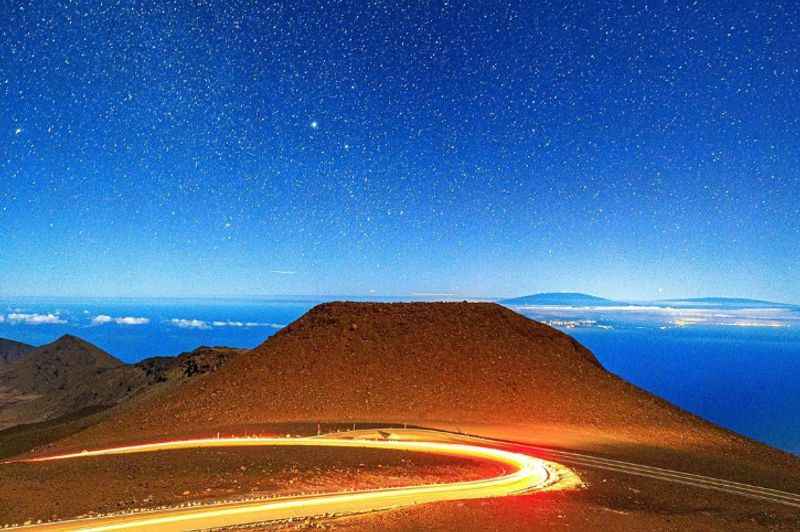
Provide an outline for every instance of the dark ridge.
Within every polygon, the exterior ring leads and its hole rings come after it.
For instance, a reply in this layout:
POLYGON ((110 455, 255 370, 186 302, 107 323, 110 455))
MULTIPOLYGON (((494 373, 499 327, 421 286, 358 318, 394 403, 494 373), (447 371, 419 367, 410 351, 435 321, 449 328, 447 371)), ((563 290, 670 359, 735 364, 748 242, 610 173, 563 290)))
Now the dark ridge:
POLYGON ((239 350, 232 349, 202 348, 174 357, 155 357, 133 365, 126 364, 91 343, 72 335, 67 334, 48 344, 28 350, 23 357, 4 365, 0 377, 0 430, 20 425, 44 422, 90 409, 105 408, 124 402, 150 387, 178 384, 188 379, 215 371, 239 350))
POLYGON ((35 348, 34 346, 8 339, 0 338, 0 367, 4 364, 8 364, 19 360, 35 348))

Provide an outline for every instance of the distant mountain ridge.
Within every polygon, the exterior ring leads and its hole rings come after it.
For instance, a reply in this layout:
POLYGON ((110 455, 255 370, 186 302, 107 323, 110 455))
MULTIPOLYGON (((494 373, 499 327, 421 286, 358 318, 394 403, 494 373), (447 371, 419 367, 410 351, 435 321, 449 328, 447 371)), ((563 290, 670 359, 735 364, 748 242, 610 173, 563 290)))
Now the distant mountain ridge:
POLYGON ((8 339, 0 338, 0 366, 13 362, 19 359, 27 353, 34 349, 34 346, 8 339))
POLYGON ((628 304, 588 294, 575 292, 547 292, 500 300, 499 303, 506 305, 532 305, 555 306, 559 305, 576 306, 615 306, 628 304))
POLYGON ((0 346, 9 345, 16 349, 14 357, 9 354, 9 361, 0 365, 0 430, 18 425, 43 422, 86 410, 109 407, 124 401, 145 389, 156 385, 175 384, 198 375, 213 372, 224 364, 227 359, 240 351, 235 349, 202 347, 175 357, 152 357, 135 364, 126 364, 91 343, 71 335, 64 335, 53 342, 39 347, 30 346, 5 339, 0 346))
POLYGON ((578 292, 547 292, 499 300, 498 303, 505 305, 518 306, 591 306, 595 307, 624 306, 654 306, 658 307, 679 305, 692 306, 713 306, 735 308, 745 308, 749 307, 762 308, 800 308, 800 306, 791 304, 748 298, 710 297, 683 298, 665 299, 639 302, 614 300, 578 292))
POLYGON ((53 342, 31 350, 15 362, 6 365, 0 372, 0 428, 49 420, 90 407, 107 406, 117 403, 146 384, 146 379, 141 371, 125 364, 99 348, 74 336, 65 335, 53 342))

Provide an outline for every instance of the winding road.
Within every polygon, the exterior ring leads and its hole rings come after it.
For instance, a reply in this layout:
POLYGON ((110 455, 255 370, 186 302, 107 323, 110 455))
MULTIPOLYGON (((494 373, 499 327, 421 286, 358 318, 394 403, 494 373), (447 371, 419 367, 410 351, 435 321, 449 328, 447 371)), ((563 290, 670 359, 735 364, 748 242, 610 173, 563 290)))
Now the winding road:
POLYGON ((37 462, 98 456, 197 448, 251 446, 311 446, 402 450, 493 461, 510 467, 513 472, 496 477, 472 481, 258 500, 216 503, 122 514, 20 527, 18 529, 36 531, 96 531, 133 530, 173 531, 221 527, 286 519, 375 511, 439 501, 505 496, 538 489, 550 489, 581 482, 577 476, 560 463, 611 471, 727 493, 792 507, 800 508, 800 495, 769 488, 574 452, 439 430, 416 428, 354 431, 302 438, 269 438, 257 437, 183 440, 113 448, 21 460, 25 462, 37 462))
POLYGON ((467 444, 421 441, 321 438, 272 438, 251 437, 243 438, 199 439, 165 442, 105 449, 23 460, 19 462, 38 462, 124 454, 200 448, 256 446, 308 446, 385 449, 427 453, 492 461, 507 465, 514 471, 497 477, 472 481, 382 489, 344 493, 323 494, 254 501, 211 504, 186 508, 176 508, 56 522, 19 527, 18 530, 53 531, 93 531, 142 530, 163 532, 224 527, 259 522, 333 514, 366 512, 439 501, 503 496, 542 488, 555 482, 558 474, 542 460, 527 455, 494 448, 467 444))
MULTIPOLYGON (((528 455, 536 456, 554 463, 580 466, 592 469, 605 470, 722 492, 797 508, 800 508, 800 494, 707 476, 639 464, 571 451, 559 450, 523 443, 448 431, 439 429, 417 428, 413 429, 385 429, 384 433, 391 433, 393 438, 463 443, 498 448, 528 455)), ((341 433, 343 437, 368 438, 377 434, 375 429, 341 433)), ((337 436, 333 434, 326 437, 337 436)))

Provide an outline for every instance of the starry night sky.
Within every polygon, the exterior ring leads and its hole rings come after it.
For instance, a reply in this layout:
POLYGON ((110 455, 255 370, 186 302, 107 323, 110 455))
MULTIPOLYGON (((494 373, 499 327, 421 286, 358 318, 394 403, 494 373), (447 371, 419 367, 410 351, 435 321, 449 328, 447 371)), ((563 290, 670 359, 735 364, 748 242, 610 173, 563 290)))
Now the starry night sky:
POLYGON ((800 302, 800 6, 797 2, 713 1, 441 2, 53 1, 3 1, 0 33, 0 295, 396 294, 451 293, 467 296, 503 296, 550 290, 581 290, 611 297, 644 298, 708 295, 750 296, 800 302))

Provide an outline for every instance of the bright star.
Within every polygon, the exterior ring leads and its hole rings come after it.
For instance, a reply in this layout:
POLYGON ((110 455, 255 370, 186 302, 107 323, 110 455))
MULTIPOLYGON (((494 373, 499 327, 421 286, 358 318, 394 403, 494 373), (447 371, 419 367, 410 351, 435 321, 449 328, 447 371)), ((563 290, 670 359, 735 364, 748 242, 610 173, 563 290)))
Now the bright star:
POLYGON ((319 123, 317 121, 313 121, 310 123, 310 127, 313 129, 317 129, 319 127, 319 123))

